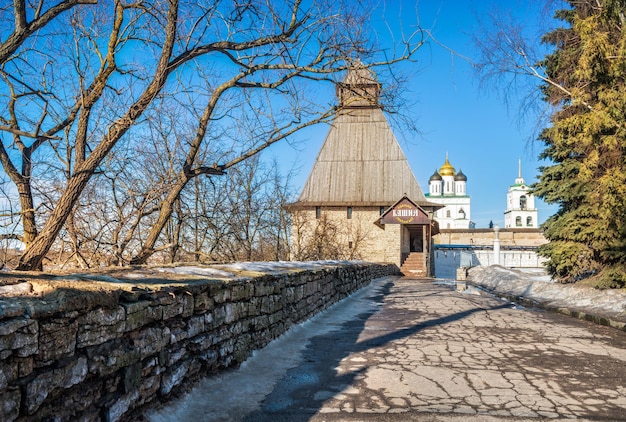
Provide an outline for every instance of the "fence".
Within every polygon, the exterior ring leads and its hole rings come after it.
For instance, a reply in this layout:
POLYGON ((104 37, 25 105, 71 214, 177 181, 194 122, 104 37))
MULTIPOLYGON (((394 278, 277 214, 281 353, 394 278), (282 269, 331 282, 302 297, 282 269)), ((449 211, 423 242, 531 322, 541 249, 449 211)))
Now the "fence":
MULTIPOLYGON (((454 245, 435 245, 434 253, 435 271, 435 276, 439 278, 456 278, 456 268, 479 266, 490 266, 496 263, 493 248, 488 246, 454 245)), ((512 247, 501 247, 499 254, 499 265, 510 268, 541 268, 546 259, 538 255, 536 247, 512 247)))

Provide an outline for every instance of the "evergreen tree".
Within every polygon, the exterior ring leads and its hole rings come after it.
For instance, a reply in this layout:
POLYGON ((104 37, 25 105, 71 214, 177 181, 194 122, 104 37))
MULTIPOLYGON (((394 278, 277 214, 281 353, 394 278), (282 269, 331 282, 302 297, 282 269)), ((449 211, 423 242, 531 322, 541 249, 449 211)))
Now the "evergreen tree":
POLYGON ((540 168, 541 174, 534 188, 535 194, 547 202, 559 204, 559 211, 544 223, 545 235, 550 242, 540 249, 540 253, 548 258, 547 269, 561 282, 572 282, 590 276, 597 287, 621 287, 626 285, 626 27, 626 0, 567 0, 571 8, 557 12, 556 17, 567 25, 545 35, 544 42, 554 46, 554 52, 548 55, 542 64, 548 77, 543 87, 544 99, 555 107, 550 126, 542 131, 540 138, 546 145, 540 157, 550 159, 551 165, 540 168))

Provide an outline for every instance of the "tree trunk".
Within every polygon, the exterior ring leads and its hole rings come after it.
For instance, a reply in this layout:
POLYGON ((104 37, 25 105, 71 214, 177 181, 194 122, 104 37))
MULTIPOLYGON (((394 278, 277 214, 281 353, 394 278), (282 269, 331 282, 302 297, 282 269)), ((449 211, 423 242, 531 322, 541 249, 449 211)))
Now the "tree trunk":
POLYGON ((22 271, 34 271, 41 270, 44 257, 48 253, 58 234, 72 211, 74 206, 91 177, 93 170, 77 172, 69 181, 66 190, 53 210, 42 229, 26 251, 20 258, 18 265, 16 269, 22 271))
POLYGON ((24 231, 23 238, 23 242, 27 249, 37 235, 37 231, 35 217, 34 204, 31 187, 29 183, 25 181, 20 181, 17 185, 20 200, 20 204, 22 211, 22 223, 24 231))
POLYGON ((170 0, 167 13, 167 24, 165 34, 165 39, 153 79, 138 99, 128 110, 125 114, 112 124, 108 132, 101 141, 92 151, 88 158, 75 167, 75 172, 68 181, 67 186, 39 234, 33 241, 30 248, 20 258, 16 270, 27 271, 40 270, 45 256, 49 251, 84 189, 92 176, 95 170, 119 140, 142 114, 160 92, 168 77, 175 67, 169 63, 175 42, 178 14, 178 0, 170 0))
POLYGON ((182 174, 178 181, 176 182, 163 202, 156 222, 152 227, 144 245, 139 253, 131 259, 130 264, 133 265, 144 265, 147 261, 155 252, 154 248, 161 233, 165 226, 172 216, 175 204, 184 188, 189 180, 189 176, 182 174))

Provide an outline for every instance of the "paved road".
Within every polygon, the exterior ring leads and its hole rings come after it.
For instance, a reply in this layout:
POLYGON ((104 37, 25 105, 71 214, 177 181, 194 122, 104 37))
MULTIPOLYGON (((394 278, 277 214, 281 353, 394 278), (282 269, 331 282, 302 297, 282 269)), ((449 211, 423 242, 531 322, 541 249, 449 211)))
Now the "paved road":
MULTIPOLYGON (((165 409, 161 414, 205 420, 282 421, 478 421, 562 419, 595 420, 626 420, 626 333, 551 313, 524 309, 495 298, 457 292, 453 288, 430 281, 407 278, 386 278, 376 282, 355 307, 354 316, 337 318, 336 328, 312 334, 303 342, 299 353, 288 353, 293 360, 274 378, 245 365, 242 369, 258 373, 263 380, 256 390, 262 392, 256 397, 250 396, 244 405, 233 399, 233 408, 229 410, 225 396, 235 397, 245 390, 220 391, 220 398, 212 397, 211 392, 217 388, 205 385, 191 401, 204 404, 191 413, 174 413, 172 409, 165 409), (224 413, 208 417, 207 408, 224 405, 224 413)), ((323 317, 332 320, 332 311, 323 317)), ((151 420, 166 420, 159 416, 151 420)), ((270 357, 259 356, 267 362, 270 357)))

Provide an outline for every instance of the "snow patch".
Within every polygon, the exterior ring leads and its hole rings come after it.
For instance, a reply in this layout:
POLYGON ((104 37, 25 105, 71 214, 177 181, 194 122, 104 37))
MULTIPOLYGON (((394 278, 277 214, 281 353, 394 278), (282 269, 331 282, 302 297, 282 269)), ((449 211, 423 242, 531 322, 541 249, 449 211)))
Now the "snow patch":
POLYGON ((313 270, 333 266, 363 263, 365 261, 352 261, 330 260, 323 260, 321 261, 278 261, 256 262, 240 262, 229 264, 224 264, 216 265, 215 267, 228 270, 229 269, 241 271, 250 271, 268 273, 277 273, 294 270, 313 270))
POLYGON ((227 278, 234 277, 234 274, 214 268, 191 266, 182 266, 178 267, 163 267, 155 268, 154 270, 159 272, 166 273, 171 273, 183 275, 188 275, 203 276, 212 277, 227 278))
POLYGON ((604 315, 609 315, 626 317, 626 292, 619 290, 600 290, 589 287, 572 284, 562 284, 554 282, 542 269, 524 270, 510 269, 498 266, 476 267, 470 270, 470 277, 472 282, 482 287, 500 294, 522 297, 528 299, 554 307, 559 307, 586 311, 604 315))

